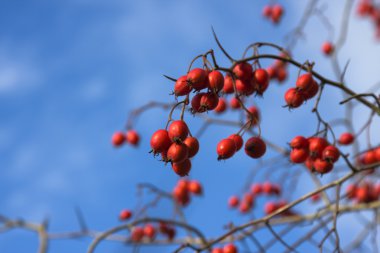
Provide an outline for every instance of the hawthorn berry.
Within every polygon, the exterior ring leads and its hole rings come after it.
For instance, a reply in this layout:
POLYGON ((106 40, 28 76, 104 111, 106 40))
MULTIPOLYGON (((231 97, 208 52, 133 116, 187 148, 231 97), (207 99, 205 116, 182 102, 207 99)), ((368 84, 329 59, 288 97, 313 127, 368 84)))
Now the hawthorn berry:
POLYGON ((264 6, 262 13, 264 17, 270 18, 272 13, 272 7, 269 5, 265 5, 267 6, 264 6))
POLYGON ((250 140, 249 138, 245 144, 245 153, 249 156, 253 158, 259 158, 263 156, 265 154, 266 150, 266 145, 264 141, 259 137, 251 137, 250 140))
POLYGON ((304 99, 307 100, 312 98, 318 93, 319 89, 319 87, 316 81, 314 80, 313 80, 310 86, 307 90, 303 90, 302 94, 303 94, 304 99))
POLYGON ((269 76, 266 70, 264 69, 256 69, 254 73, 254 78, 256 86, 255 88, 257 93, 260 95, 262 95, 268 87, 269 85, 269 76))
POLYGON ((226 94, 230 94, 234 93, 233 80, 230 74, 226 74, 225 78, 224 79, 224 83, 223 92, 226 94))
POLYGON ((187 95, 191 92, 192 88, 187 81, 187 76, 180 76, 182 77, 178 78, 174 86, 174 95, 178 97, 179 96, 183 96, 187 95))
POLYGON ((224 85, 224 78, 222 73, 216 70, 212 70, 208 75, 208 83, 210 90, 216 93, 223 89, 224 85))
POLYGON ((191 169, 191 161, 189 159, 185 159, 185 160, 179 163, 172 163, 172 168, 174 172, 178 175, 182 177, 187 176, 191 169))
POLYGON ((188 158, 192 158, 193 157, 198 153, 199 149, 199 143, 197 139, 197 138, 189 136, 182 142, 188 147, 188 158))
POLYGON ((252 125, 256 125, 260 120, 260 114, 259 110, 256 106, 252 106, 248 108, 248 112, 250 113, 247 113, 247 120, 252 120, 252 124, 252 125), (252 119, 251 118, 252 116, 252 119))
POLYGON ((323 150, 322 157, 323 159, 331 162, 334 163, 339 159, 340 155, 339 151, 335 146, 329 145, 323 150))
POLYGON ((236 97, 232 97, 234 98, 231 98, 230 103, 230 105, 232 109, 239 109, 241 106, 239 101, 236 97))
POLYGON ((307 139, 305 137, 301 136, 297 136, 293 138, 290 143, 290 147, 293 149, 308 149, 309 143, 307 139))
POLYGON ((327 41, 323 43, 322 46, 322 52, 326 55, 331 55, 333 52, 334 51, 334 47, 332 43, 327 41))
POLYGON ((205 108, 203 107, 201 107, 201 100, 203 96, 206 93, 198 93, 192 98, 191 103, 191 107, 192 105, 191 111, 193 114, 196 113, 200 113, 205 112, 205 108))
POLYGON ((233 72, 238 79, 244 80, 248 80, 252 78, 253 74, 253 70, 252 65, 247 62, 243 62, 236 64, 233 69, 233 72))
POLYGON ((286 103, 289 108, 296 108, 300 106, 301 106, 304 101, 304 98, 302 92, 299 91, 295 88, 291 88, 289 89, 288 89, 284 96, 286 103))
POLYGON ((296 163, 301 163, 305 162, 309 155, 309 153, 307 149, 293 149, 290 154, 290 158, 291 162, 296 163))
POLYGON ((132 213, 129 209, 128 209, 124 209, 120 212, 119 217, 119 218, 121 221, 128 220, 130 217, 131 219, 132 213))
POLYGON ((187 81, 190 87, 191 87, 198 91, 199 90, 203 90, 201 89, 207 88, 208 83, 207 76, 208 78, 208 74, 204 69, 198 68, 196 68, 192 70, 187 74, 187 81))
POLYGON ((268 215, 276 211, 277 210, 277 206, 275 202, 267 202, 264 207, 264 211, 266 215, 268 215))
POLYGON ((301 90, 304 91, 305 91, 311 88, 313 81, 314 81, 311 73, 307 73, 298 77, 298 78, 296 82, 296 87, 301 90))
POLYGON ((214 112, 218 114, 222 113, 226 110, 227 106, 226 101, 224 98, 219 98, 218 103, 218 104, 214 110, 214 112))
POLYGON ((157 153, 166 152, 172 143, 169 137, 168 133, 169 132, 164 129, 159 129, 161 130, 158 130, 153 134, 151 138, 150 143, 152 149, 155 154, 157 153))
POLYGON ((316 158, 320 158, 322 155, 323 150, 327 147, 328 143, 324 138, 318 137, 313 137, 309 138, 309 151, 311 156, 316 158))
POLYGON ((262 193, 263 189, 261 184, 257 183, 253 184, 252 184, 251 188, 251 192, 255 195, 262 193))
POLYGON ((186 159, 188 159, 188 155, 189 151, 188 147, 183 143, 173 143, 169 148, 167 152, 167 157, 170 162, 176 163, 180 163, 186 159))
POLYGON ((202 195, 203 190, 201 184, 197 181, 193 180, 188 183, 188 188, 189 192, 190 192, 196 195, 202 195))
POLYGON ((235 154, 236 150, 236 145, 234 140, 230 139, 223 139, 218 143, 217 148, 218 160, 227 159, 231 157, 235 154))
POLYGON ((212 253, 224 253, 223 248, 213 248, 211 252, 212 253))
POLYGON ((330 172, 333 168, 333 164, 320 158, 318 158, 313 162, 313 166, 315 170, 316 171, 321 174, 325 174, 330 172))
POLYGON ((151 224, 146 224, 143 229, 144 235, 151 240, 155 238, 156 234, 156 228, 151 224))
POLYGON ((353 184, 349 184, 346 189, 346 192, 348 199, 352 199, 355 198, 357 189, 357 186, 353 184))
POLYGON ((169 138, 174 142, 180 141, 184 141, 188 135, 189 134, 189 130, 187 124, 182 120, 175 120, 177 121, 173 121, 170 125, 168 131, 169 138))
POLYGON ((243 138, 238 134, 233 134, 228 137, 228 138, 233 140, 235 142, 236 150, 237 151, 239 151, 243 145, 243 138))
POLYGON ((239 198, 236 196, 231 196, 228 201, 228 204, 230 208, 234 208, 238 206, 240 201, 239 202, 239 198))
POLYGON ((126 135, 126 139, 127 143, 129 143, 135 146, 137 146, 139 143, 140 137, 138 133, 134 130, 131 130, 127 131, 126 135))
POLYGON ((113 146, 118 147, 122 145, 126 140, 126 139, 125 135, 121 132, 115 132, 112 137, 112 142, 113 146))
POLYGON ((205 111, 213 110, 217 107, 219 99, 218 95, 212 92, 207 92, 209 93, 205 93, 201 96, 200 103, 200 109, 202 112, 205 111))
POLYGON ((338 143, 342 145, 348 145, 352 144, 354 140, 354 136, 350 133, 348 132, 344 132, 346 133, 341 134, 338 140, 338 143))
POLYGON ((223 253, 238 253, 238 250, 234 244, 230 243, 226 245, 223 248, 223 253))
POLYGON ((143 239, 144 233, 144 231, 142 227, 136 226, 135 228, 134 226, 131 232, 131 241, 135 242, 139 242, 143 239))
POLYGON ((281 5, 277 4, 273 5, 271 13, 271 20, 274 21, 272 22, 276 24, 281 20, 283 13, 283 7, 281 5))

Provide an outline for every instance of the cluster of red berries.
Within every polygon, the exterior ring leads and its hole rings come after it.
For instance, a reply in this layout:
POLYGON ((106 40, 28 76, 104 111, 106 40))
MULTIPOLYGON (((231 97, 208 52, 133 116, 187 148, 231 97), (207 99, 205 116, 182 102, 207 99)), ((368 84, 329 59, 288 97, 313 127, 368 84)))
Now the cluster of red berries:
POLYGON ((167 225, 166 223, 160 222, 158 228, 151 224, 145 224, 143 227, 139 226, 134 226, 131 232, 131 241, 138 243, 144 240, 153 241, 157 235, 157 232, 159 232, 168 238, 170 241, 174 239, 176 232, 174 228, 174 227, 167 225))
POLYGON ((321 49, 324 54, 328 56, 332 54, 333 53, 335 49, 334 45, 330 42, 329 41, 325 41, 322 45, 321 49))
POLYGON ((284 11, 283 7, 279 4, 275 4, 273 5, 268 5, 264 6, 262 13, 264 17, 268 18, 270 20, 275 24, 279 23, 284 13, 284 11))
POLYGON ((353 143, 355 138, 351 133, 347 132, 346 132, 342 134, 341 134, 338 140, 338 143, 341 145, 349 145, 353 143))
MULTIPOLYGON (((222 160, 230 158, 238 151, 242 148, 244 142, 242 137, 238 134, 233 134, 225 139, 223 139, 218 143, 217 148, 218 160, 222 160)), ((266 150, 266 145, 264 141, 259 137, 251 137, 246 141, 244 150, 246 154, 252 158, 260 158, 265 154, 266 150)))
POLYGON ((271 183, 272 182, 264 182, 263 184, 257 183, 252 184, 249 192, 246 192, 243 196, 241 200, 240 200, 238 196, 231 196, 228 201, 228 204, 230 208, 235 208, 239 207, 239 211, 243 214, 247 213, 253 209, 254 203, 255 198, 260 196, 261 195, 271 196, 272 195, 279 196, 281 193, 281 189, 279 185, 271 183))
POLYGON ((225 245, 223 246, 225 247, 219 248, 220 247, 214 248, 212 249, 211 253, 238 253, 238 249, 234 244, 230 243, 225 245))
POLYGON ((370 18, 375 26, 376 30, 376 38, 380 39, 380 7, 375 5, 372 0, 360 0, 358 4, 357 11, 358 15, 362 17, 366 17, 370 18))
POLYGON ((367 181, 365 182, 364 182, 359 185, 351 184, 347 186, 346 192, 348 199, 353 200, 354 200, 358 203, 369 203, 378 200, 380 197, 380 182, 376 185, 371 182, 367 181))
POLYGON ((300 106, 307 100, 312 98, 318 93, 319 87, 317 83, 313 78, 313 77, 311 73, 307 73, 298 77, 297 81, 296 82, 296 86, 291 88, 287 90, 284 97, 286 103, 289 108, 296 108, 300 106))
POLYGON ((339 159, 340 155, 339 151, 334 145, 330 145, 326 139, 319 137, 314 137, 306 138, 302 136, 297 136, 289 143, 292 150, 290 154, 290 160, 294 163, 305 163, 305 166, 313 172, 315 171, 321 174, 324 174, 332 171, 335 162, 339 159))
POLYGON ((188 175, 191 169, 191 163, 190 158, 194 157, 198 153, 199 147, 199 142, 195 137, 189 136, 189 130, 187 125, 183 120, 178 120, 172 122, 169 126, 168 130, 162 129, 156 131, 152 136, 150 142, 151 148, 154 155, 161 154, 162 160, 166 163, 170 162, 172 164, 172 168, 175 173, 182 177, 188 175))
POLYGON ((137 146, 139 143, 140 137, 138 133, 134 130, 128 130, 124 135, 124 133, 120 131, 116 132, 113 134, 111 142, 112 142, 113 146, 118 147, 119 147, 126 143, 131 145, 133 146, 137 146))
POLYGON ((380 147, 376 147, 378 148, 371 149, 363 153, 359 158, 359 160, 360 164, 365 165, 369 165, 373 164, 380 163, 380 147))
POLYGON ((191 200, 190 196, 191 194, 198 195, 198 196, 203 194, 203 191, 202 186, 199 181, 193 180, 190 181, 188 180, 183 179, 178 181, 178 182, 174 188, 172 194, 176 202, 183 206, 185 206, 189 204, 191 200))
MULTIPOLYGON (((277 80, 279 83, 283 83, 287 78, 288 77, 287 62, 280 60, 275 60, 273 64, 266 69, 270 79, 273 80, 277 80)), ((289 53, 281 53, 280 56, 281 57, 285 58, 289 57, 289 53)))

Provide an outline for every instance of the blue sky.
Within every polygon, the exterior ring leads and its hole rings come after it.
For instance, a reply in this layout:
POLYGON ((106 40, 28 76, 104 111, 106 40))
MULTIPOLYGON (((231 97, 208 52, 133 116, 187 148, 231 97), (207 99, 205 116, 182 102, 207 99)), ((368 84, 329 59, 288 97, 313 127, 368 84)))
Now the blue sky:
MULTIPOLYGON (((0 3, 0 195, 0 213, 13 218, 19 217, 38 222, 49 216, 52 232, 78 229, 74 209, 75 205, 81 207, 90 228, 104 230, 117 224, 117 214, 124 207, 133 208, 136 204, 136 183, 150 182, 170 191, 178 178, 169 168, 164 166, 149 155, 149 137, 153 131, 164 126, 168 114, 158 109, 142 115, 136 126, 142 137, 139 149, 130 148, 112 149, 109 138, 115 130, 122 129, 129 111, 152 100, 171 101, 172 83, 163 78, 162 74, 177 77, 185 73, 189 63, 194 56, 216 46, 210 30, 213 26, 224 46, 233 56, 239 56, 247 45, 256 41, 267 41, 284 45, 283 37, 297 24, 305 4, 300 1, 287 2, 285 18, 277 28, 261 18, 261 9, 266 1, 252 1, 227 2, 222 4, 218 1, 121 1, 81 0, 51 1, 44 0, 24 1, 14 0, 0 3)), ((236 129, 212 127, 201 139, 201 154, 193 160, 192 178, 200 180, 205 186, 206 198, 194 199, 193 203, 186 211, 187 217, 212 237, 220 234, 228 216, 239 223, 247 220, 228 211, 225 207, 228 196, 239 192, 251 168, 258 164, 240 153, 231 160, 217 163, 214 151, 217 141, 233 133, 236 129)), ((289 82, 284 86, 273 85, 263 99, 253 98, 263 113, 263 136, 282 146, 296 134, 310 135, 314 129, 314 117, 309 115, 311 103, 299 110, 291 112, 281 108, 283 94, 298 71, 292 68, 289 82)), ((349 35, 350 41, 342 52, 341 62, 351 59, 347 79, 352 81, 354 90, 364 91, 377 81, 379 45, 374 42, 371 25, 353 17, 349 35), (364 68, 363 59, 368 63, 364 68)), ((317 63, 315 68, 327 76, 333 77, 328 61, 319 53, 320 44, 329 37, 318 20, 312 20, 308 26, 309 30, 306 38, 293 54, 298 60, 314 59, 317 63)), ((36 237, 21 231, 15 231, 0 236, 0 252, 34 252, 36 237)), ((51 252, 84 252, 89 240, 52 242, 51 252)), ((336 107, 341 95, 333 90, 323 100, 323 108, 336 107)), ((107 244, 97 252, 130 252, 119 244, 107 244)), ((151 215, 171 217, 166 207, 161 205, 151 215)), ((328 6, 327 14, 336 13, 342 6, 336 1, 328 6)), ((217 56, 221 64, 228 65, 226 60, 218 51, 217 56)), ((200 120, 190 120, 192 129, 197 129, 200 120)), ((340 15, 330 15, 334 24, 339 21, 340 15)), ((167 252, 168 249, 158 249, 154 252, 167 252)), ((365 119, 358 117, 358 122, 365 119)))

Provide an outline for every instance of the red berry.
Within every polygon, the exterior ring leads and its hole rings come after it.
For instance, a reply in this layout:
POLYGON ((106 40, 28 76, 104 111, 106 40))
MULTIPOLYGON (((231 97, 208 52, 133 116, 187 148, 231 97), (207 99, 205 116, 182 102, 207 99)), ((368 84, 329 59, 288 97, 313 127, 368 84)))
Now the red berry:
POLYGON ((228 138, 233 140, 235 143, 236 147, 236 151, 239 151, 241 148, 243 144, 243 138, 238 134, 233 134, 228 137, 228 138))
POLYGON ((251 192, 256 195, 262 193, 263 189, 261 184, 257 183, 253 184, 252 184, 251 188, 251 192))
POLYGON ((315 193, 317 194, 313 194, 311 197, 311 201, 313 202, 316 202, 320 200, 321 196, 319 193, 315 193))
POLYGON ((170 162, 176 163, 180 163, 186 159, 188 159, 188 155, 189 151, 188 147, 183 143, 178 143, 180 144, 174 143, 169 147, 169 148, 167 152, 167 157, 170 162))
POLYGON ((131 232, 131 240, 134 242, 140 242, 142 239, 144 235, 144 231, 143 228, 137 226, 133 228, 131 232))
POLYGON ((184 141, 188 135, 189 132, 187 124, 182 120, 176 120, 178 121, 173 121, 170 125, 168 131, 169 138, 174 142, 180 141, 184 141))
POLYGON ((304 91, 308 90, 312 86, 313 82, 313 78, 311 73, 307 73, 300 76, 299 76, 296 82, 296 87, 301 90, 304 91))
POLYGON ((319 158, 318 158, 313 162, 313 166, 315 170, 321 174, 329 173, 333 168, 333 164, 329 162, 319 158))
POLYGON ((311 99, 312 98, 318 93, 319 87, 316 81, 314 79, 310 87, 309 88, 309 89, 303 91, 303 96, 305 100, 311 99))
POLYGON ((148 225, 145 225, 143 231, 145 236, 149 238, 150 239, 154 239, 156 235, 156 230, 154 226, 150 224, 146 224, 148 225))
POLYGON ((187 81, 190 86, 196 90, 200 90, 206 88, 207 88, 208 82, 207 78, 208 74, 206 71, 200 68, 196 68, 192 70, 187 74, 187 81))
POLYGON ((374 151, 375 157, 378 163, 379 161, 380 163, 380 147, 377 147, 374 151))
POLYGON ((338 142, 340 143, 338 144, 344 145, 348 145, 352 144, 354 140, 354 136, 350 133, 348 132, 343 133, 341 136, 340 135, 338 142))
POLYGON ((271 16, 272 11, 272 7, 269 5, 265 5, 267 6, 264 6, 262 13, 264 17, 270 18, 271 16))
POLYGON ((183 206, 185 206, 190 203, 190 196, 189 192, 187 188, 179 187, 175 187, 173 191, 173 196, 176 201, 183 206))
POLYGON ((217 148, 218 160, 227 159, 233 156, 236 150, 236 145, 234 140, 230 139, 223 139, 218 143, 217 148))
POLYGON ((224 253, 223 249, 221 248, 213 248, 211 252, 212 253, 224 253))
POLYGON ((283 82, 287 79, 288 74, 286 69, 284 68, 286 67, 280 67, 276 69, 276 75, 278 82, 282 83, 283 82))
POLYGON ((170 139, 167 131, 163 129, 159 129, 161 130, 157 130, 152 136, 150 142, 151 147, 154 153, 157 153, 166 152, 172 143, 170 139))
POLYGON ((248 108, 248 110, 251 115, 250 115, 247 112, 247 120, 252 120, 252 121, 252 125, 256 125, 260 120, 260 114, 259 110, 256 106, 252 106, 248 108), (252 119, 251 118, 250 116, 253 116, 252 117, 252 119))
POLYGON ((241 80, 243 79, 237 79, 235 83, 236 85, 236 89, 239 94, 248 96, 252 94, 255 90, 254 84, 251 79, 241 80))
POLYGON ((218 103, 218 104, 214 110, 214 112, 218 114, 222 113, 226 110, 227 106, 226 102, 224 98, 219 98, 218 103))
POLYGON ((307 149, 293 149, 290 154, 290 158, 291 162, 296 163, 301 163, 305 162, 309 155, 309 153, 307 149))
POLYGON ((266 215, 268 215, 276 211, 277 210, 277 206, 276 203, 272 202, 267 202, 264 207, 264 211, 266 215))
POLYGON ((269 182, 264 182, 262 185, 262 192, 268 195, 271 194, 272 190, 272 184, 269 182))
POLYGON ((182 177, 187 176, 191 169, 191 161, 189 159, 185 159, 185 160, 179 163, 173 163, 172 166, 173 171, 178 175, 182 177))
POLYGON ((289 108, 296 108, 300 106, 301 106, 304 101, 304 99, 302 93, 300 92, 295 88, 292 88, 288 89, 284 96, 287 106, 289 106, 289 108))
POLYGON ((121 132, 115 132, 112 137, 112 144, 116 147, 118 147, 122 145, 126 140, 126 139, 125 135, 121 132))
POLYGON ((242 201, 239 206, 239 212, 243 214, 248 213, 250 211, 251 207, 247 202, 242 201))
POLYGON ((223 253, 238 253, 238 250, 234 244, 230 243, 226 245, 223 248, 223 253))
POLYGON ((290 147, 294 149, 308 149, 309 143, 307 139, 305 137, 301 136, 298 136, 294 137, 290 143, 290 147))
POLYGON ((309 151, 311 156, 316 158, 320 158, 322 155, 323 150, 327 147, 328 143, 324 138, 316 137, 313 137, 309 138, 309 151))
POLYGON ((216 93, 223 89, 224 85, 224 78, 222 74, 219 71, 215 70, 213 71, 211 71, 208 75, 208 81, 209 87, 212 91, 216 93))
POLYGON ((254 73, 254 76, 256 87, 255 87, 258 94, 263 94, 268 87, 269 85, 269 76, 266 70, 264 69, 256 69, 254 73))
POLYGON ((174 95, 177 96, 183 96, 187 95, 191 92, 192 88, 187 81, 187 76, 180 76, 182 77, 178 78, 174 86, 174 95))
POLYGON ((245 151, 247 155, 253 158, 259 158, 263 156, 265 154, 266 150, 266 145, 264 141, 259 137, 251 137, 250 140, 249 138, 245 144, 245 151))
POLYGON ((240 63, 239 63, 233 68, 233 72, 236 76, 239 79, 244 80, 248 80, 252 78, 253 74, 253 70, 252 65, 247 62, 242 62, 240 63))
POLYGON ((223 92, 226 94, 230 94, 234 93, 233 81, 232 77, 228 74, 227 74, 224 79, 224 83, 223 92))
POLYGON ((203 191, 202 188, 201 184, 197 181, 193 180, 188 183, 188 188, 189 192, 190 192, 196 195, 201 195, 203 191))
POLYGON ((236 196, 231 196, 228 201, 228 204, 230 208, 234 208, 238 206, 240 201, 239 202, 239 198, 236 196))
POLYGON ((231 97, 230 104, 231 108, 234 109, 239 109, 241 106, 239 100, 237 98, 233 97, 232 99, 231 97))
POLYGON ((281 5, 277 4, 272 7, 271 16, 271 18, 274 23, 278 23, 280 20, 283 14, 283 9, 281 5))
POLYGON ((207 92, 209 93, 204 93, 201 98, 200 103, 200 110, 203 111, 213 110, 217 107, 219 99, 218 95, 212 92, 207 92))
POLYGON ((365 153, 364 154, 362 157, 362 161, 364 165, 368 165, 376 163, 378 161, 376 157, 376 153, 375 150, 370 150, 365 153))
POLYGON ((188 147, 188 158, 192 158, 193 157, 198 153, 199 149, 199 144, 198 140, 194 137, 190 137, 190 136, 186 138, 183 143, 188 147))
POLYGON ((140 138, 138 134, 135 130, 128 130, 126 134, 126 138, 127 142, 135 146, 137 146, 139 143, 140 138))
POLYGON ((346 189, 346 193, 348 198, 351 199, 355 198, 356 194, 357 186, 353 184, 349 184, 351 185, 348 185, 346 189))
POLYGON ((198 93, 192 98, 191 103, 192 108, 191 109, 192 113, 200 113, 205 112, 205 108, 203 107, 201 107, 201 100, 202 98, 205 93, 198 93))
POLYGON ((322 45, 322 52, 326 55, 331 55, 333 53, 334 49, 334 47, 332 43, 327 41, 328 42, 324 42, 322 45))
POLYGON ((370 193, 368 187, 362 186, 363 187, 358 187, 356 190, 355 196, 356 200, 360 203, 365 203, 370 201, 370 193))
POLYGON ((131 211, 127 209, 123 209, 120 213, 119 215, 119 219, 122 221, 126 220, 130 218, 131 218, 132 214, 132 212, 131 211))
POLYGON ((329 145, 323 151, 322 155, 322 159, 326 160, 330 162, 334 163, 339 159, 340 155, 339 151, 335 146, 329 145))

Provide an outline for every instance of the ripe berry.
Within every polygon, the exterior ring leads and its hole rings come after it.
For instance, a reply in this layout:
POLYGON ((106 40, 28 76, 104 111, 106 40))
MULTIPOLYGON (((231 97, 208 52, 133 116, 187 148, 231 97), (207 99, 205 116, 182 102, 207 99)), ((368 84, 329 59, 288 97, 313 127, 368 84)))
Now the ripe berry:
POLYGON ((115 132, 112 137, 112 144, 116 147, 118 147, 122 145, 126 140, 126 139, 125 135, 121 132, 115 132))
POLYGON ((168 131, 169 138, 174 142, 180 141, 184 141, 188 135, 189 131, 186 123, 182 120, 176 120, 178 121, 173 121, 170 125, 168 131))
POLYGON ((196 68, 192 70, 187 74, 187 81, 190 86, 196 90, 200 90, 206 88, 208 84, 208 80, 207 79, 208 73, 204 70, 200 68, 196 68))
POLYGON ((174 143, 169 147, 169 148, 167 152, 167 157, 169 161, 175 163, 179 163, 183 161, 188 158, 189 149, 188 148, 184 143, 178 143, 180 144, 174 143))
POLYGON ((259 95, 262 95, 268 87, 269 83, 269 76, 266 70, 264 69, 256 69, 254 73, 254 77, 256 86, 256 90, 259 95))
POLYGON ((297 81, 296 82, 296 87, 301 90, 305 91, 309 89, 311 86, 313 82, 313 78, 311 73, 307 73, 298 77, 297 81))
POLYGON ((378 160, 376 158, 376 152, 374 150, 371 150, 367 151, 367 152, 363 154, 362 159, 362 163, 365 165, 369 165, 377 162, 378 160))
POLYGON ((228 244, 223 247, 223 253, 238 253, 238 251, 235 245, 231 243, 228 244))
POLYGON ((352 199, 355 198, 357 189, 357 186, 353 184, 351 184, 347 186, 346 191, 346 192, 348 199, 352 199))
POLYGON ((241 106, 239 100, 237 98, 233 97, 232 99, 231 97, 230 104, 231 108, 234 109, 239 109, 241 106))
POLYGON ((331 55, 333 53, 334 49, 334 47, 332 43, 327 41, 328 42, 324 42, 322 45, 322 52, 326 55, 331 55))
POLYGON ((372 152, 374 152, 376 160, 378 161, 376 162, 380 162, 380 147, 378 147, 372 152))
POLYGON ((250 140, 249 138, 245 144, 245 151, 247 155, 253 158, 259 158, 265 154, 266 150, 266 145, 264 141, 259 137, 251 137, 250 140))
POLYGON ((201 100, 202 98, 205 93, 198 93, 192 98, 191 103, 192 108, 191 109, 192 113, 200 113, 205 112, 205 108, 203 107, 201 107, 201 100))
POLYGON ((271 194, 272 188, 272 184, 269 182, 264 182, 262 185, 262 192, 268 195, 271 194))
POLYGON ((178 78, 174 86, 174 95, 177 96, 184 96, 190 93, 192 89, 191 85, 190 87, 187 81, 187 76, 180 76, 182 77, 178 78))
POLYGON ((289 108, 296 108, 300 106, 301 106, 304 101, 304 99, 302 93, 296 90, 298 89, 295 88, 292 88, 288 89, 284 96, 286 103, 289 108))
POLYGON ((309 139, 309 151, 311 156, 316 158, 320 158, 322 155, 323 150, 325 149, 328 144, 328 143, 324 138, 316 137, 312 137, 310 138, 309 139))
POLYGON ((313 80, 310 86, 307 90, 304 90, 302 94, 303 94, 304 99, 307 100, 312 98, 318 93, 319 87, 316 81, 314 80, 313 80))
POLYGON ((258 183, 254 183, 256 184, 252 184, 251 188, 251 192, 255 195, 262 193, 263 189, 262 190, 262 185, 258 183))
POLYGON ((276 76, 279 83, 280 83, 284 82, 287 78, 288 74, 286 69, 284 68, 286 67, 280 67, 276 69, 276 76))
POLYGON ((232 77, 228 74, 227 74, 224 79, 224 83, 223 92, 226 94, 232 94, 234 92, 233 81, 232 77))
POLYGON ((208 81, 209 87, 213 92, 217 93, 221 90, 223 89, 224 85, 224 78, 222 74, 218 71, 214 70, 215 71, 211 71, 208 75, 208 81))
POLYGON ((311 201, 313 202, 316 202, 320 200, 321 196, 319 193, 315 193, 317 194, 313 194, 311 197, 311 201))
POLYGON ((250 211, 251 207, 247 202, 243 201, 242 201, 239 206, 239 212, 243 214, 248 213, 250 211))
POLYGON ((252 106, 248 108, 248 110, 251 115, 250 116, 247 112, 247 120, 252 120, 252 124, 252 125, 256 125, 260 120, 260 114, 259 110, 256 106, 252 106), (252 119, 251 118, 252 116, 252 119))
POLYGON ((334 163, 339 159, 340 155, 339 151, 335 146, 329 145, 323 151, 322 155, 322 159, 329 161, 333 163, 334 163))
POLYGON ((305 137, 301 136, 295 136, 290 143, 290 147, 293 149, 308 149, 309 143, 307 139, 305 137))
POLYGON ((267 202, 264 207, 264 211, 266 215, 268 215, 276 211, 277 210, 277 206, 276 203, 272 202, 267 202))
POLYGON ((142 239, 144 235, 144 231, 143 228, 137 226, 133 228, 131 234, 131 240, 134 242, 140 242, 142 239))
POLYGON ((307 149, 293 149, 290 154, 290 158, 291 162, 296 163, 301 163, 305 162, 309 155, 309 153, 307 149))
POLYGON ((227 159, 233 156, 236 150, 236 145, 234 140, 230 139, 223 139, 218 143, 217 148, 218 160, 227 159))
POLYGON ((212 253, 224 253, 223 248, 213 248, 211 252, 212 253))
POLYGON ((190 192, 196 195, 201 195, 203 191, 202 188, 201 184, 197 181, 193 180, 188 183, 188 188, 189 192, 190 192))
POLYGON ((333 168, 333 164, 329 162, 319 158, 318 158, 313 162, 313 166, 315 170, 316 171, 320 173, 320 174, 324 174, 330 172, 333 168))
POLYGON ((272 7, 271 16, 272 21, 275 23, 275 24, 279 22, 283 14, 283 9, 281 5, 277 4, 272 7))
POLYGON ((153 134, 151 138, 150 143, 152 149, 155 154, 157 153, 166 152, 172 143, 170 139, 167 131, 163 129, 159 129, 161 130, 158 130, 153 134))
POLYGON ((233 134, 228 137, 228 138, 233 140, 235 143, 236 147, 236 151, 239 151, 241 148, 243 144, 243 140, 241 136, 238 134, 233 134))
POLYGON ((120 213, 119 216, 119 218, 121 221, 128 220, 130 217, 131 219, 132 213, 131 211, 127 209, 123 209, 120 213))
POLYGON ((135 146, 137 146, 139 143, 140 138, 138 134, 135 130, 128 130, 126 134, 126 138, 127 142, 135 146))
POLYGON ((156 234, 156 230, 154 226, 150 224, 146 224, 148 225, 145 225, 143 231, 145 236, 152 240, 153 239, 155 238, 156 234))
POLYGON ((272 13, 272 7, 269 5, 265 5, 267 6, 264 6, 262 13, 264 17, 270 18, 272 13))
POLYGON ((218 95, 212 92, 207 92, 209 93, 204 93, 201 98, 200 103, 200 110, 203 111, 213 110, 217 107, 219 99, 218 95))
POLYGON ((249 207, 250 208, 252 207, 254 202, 254 198, 253 193, 252 195, 249 191, 248 193, 244 194, 242 202, 246 203, 249 207))
POLYGON ((340 135, 338 142, 340 143, 338 144, 344 145, 348 145, 352 144, 354 140, 354 136, 350 133, 348 132, 343 133, 341 136, 340 135))
POLYGON ((242 63, 238 63, 233 69, 233 72, 236 76, 239 79, 244 80, 248 80, 252 78, 253 74, 253 72, 252 65, 246 62, 240 62, 242 63))
POLYGON ((214 112, 218 114, 222 113, 226 110, 227 106, 226 102, 224 98, 219 98, 218 103, 218 104, 214 110, 214 112))
POLYGON ((185 160, 179 163, 173 163, 172 166, 173 171, 178 175, 182 177, 187 176, 191 169, 191 161, 189 159, 185 159, 185 160))
POLYGON ((198 140, 194 137, 190 137, 190 136, 186 138, 183 143, 188 147, 188 158, 192 158, 193 157, 198 153, 199 149, 199 144, 198 140))
POLYGON ((251 79, 241 80, 243 79, 237 79, 235 83, 236 85, 236 89, 238 93, 244 95, 248 96, 254 93, 255 89, 254 84, 251 79))
POLYGON ((176 201, 183 206, 185 206, 190 203, 190 195, 188 190, 186 189, 188 188, 179 187, 175 187, 173 190, 173 196, 176 201))
POLYGON ((228 201, 228 204, 230 208, 234 208, 238 206, 240 201, 239 202, 239 198, 236 196, 231 196, 228 201))

